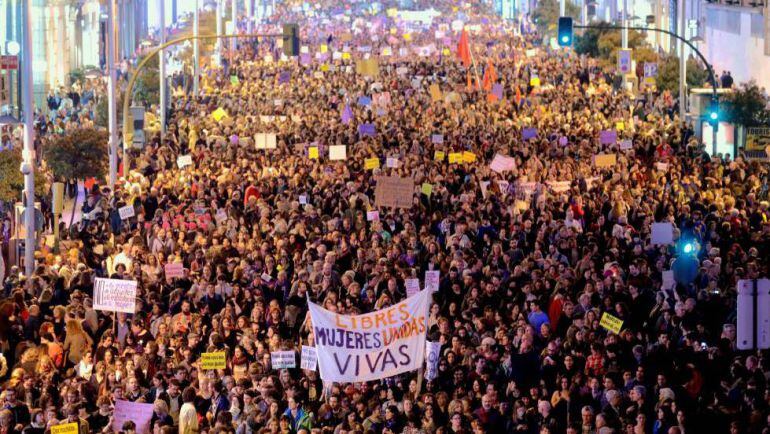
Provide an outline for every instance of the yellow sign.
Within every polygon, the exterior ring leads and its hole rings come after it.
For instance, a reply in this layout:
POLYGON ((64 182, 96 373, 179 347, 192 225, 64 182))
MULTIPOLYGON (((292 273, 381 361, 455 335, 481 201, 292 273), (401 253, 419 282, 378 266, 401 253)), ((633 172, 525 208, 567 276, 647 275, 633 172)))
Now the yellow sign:
POLYGON ((447 48, 443 48, 442 53, 445 56, 450 56, 451 54, 450 50, 447 48))
POLYGON ((449 163, 452 164, 459 163, 463 162, 463 153, 456 153, 450 152, 449 155, 449 163))
POLYGON ((227 112, 223 109, 220 107, 213 112, 212 113, 212 117, 218 122, 220 122, 223 118, 228 116, 227 112))
POLYGON ((539 77, 535 76, 530 79, 530 86, 535 87, 539 87, 541 84, 539 77))
POLYGON ((403 39, 406 41, 411 41, 412 37, 411 39, 411 35, 410 33, 406 33, 404 34, 403 35, 403 39))
POLYGON ((379 67, 377 58, 370 58, 370 59, 357 60, 356 67, 357 73, 365 76, 374 77, 378 76, 379 72, 379 67))
POLYGON ((625 129, 625 124, 623 121, 620 121, 616 122, 616 130, 619 131, 624 131, 625 129))
POLYGON ((393 18, 391 17, 395 17, 398 13, 398 9, 396 8, 390 8, 386 10, 386 12, 387 16, 393 18))
POLYGON ((223 350, 222 352, 202 353, 201 358, 201 369, 207 370, 216 369, 225 369, 226 365, 226 358, 225 353, 223 350))
POLYGON ((466 151, 464 152, 463 153, 463 162, 466 163, 472 163, 476 161, 476 156, 475 154, 471 152, 466 151))
POLYGON ((365 169, 370 170, 372 169, 376 169, 380 167, 380 162, 379 158, 375 157, 373 158, 369 158, 365 159, 365 169))
POLYGON ((442 99, 442 93, 438 84, 434 83, 430 85, 429 90, 430 95, 433 102, 441 101, 442 99))
POLYGON ((437 161, 443 161, 445 158, 445 152, 443 151, 435 151, 434 154, 434 160, 437 161))
POLYGON ((600 320, 600 326, 616 334, 619 334, 622 328, 623 324, 622 320, 606 312, 604 312, 600 320))
POLYGON ((528 203, 525 201, 520 200, 516 200, 515 203, 515 208, 520 211, 527 211, 529 208, 529 203, 528 203))
POLYGON ((397 33, 397 29, 393 27, 390 30, 390 34, 395 35, 397 33))
POLYGON ((432 184, 428 183, 423 183, 421 187, 421 193, 429 197, 432 195, 432 191, 433 189, 432 184))
POLYGON ((617 161, 616 154, 596 154, 594 157, 594 163, 595 167, 600 168, 609 168, 614 167, 617 161))
POLYGON ((323 53, 321 54, 328 52, 328 46, 325 44, 321 44, 320 47, 320 53, 323 53))
POLYGON ((351 54, 348 52, 343 52, 342 54, 342 58, 343 60, 347 60, 351 59, 351 54))
POLYGON ((320 68, 321 71, 324 72, 328 72, 329 70, 329 65, 327 64, 322 64, 320 68))
POLYGON ((309 150, 309 158, 312 159, 318 159, 319 157, 319 152, 318 147, 310 147, 309 150))
POLYGON ((62 424, 56 425, 51 427, 51 434, 78 434, 79 428, 77 421, 72 423, 62 424))

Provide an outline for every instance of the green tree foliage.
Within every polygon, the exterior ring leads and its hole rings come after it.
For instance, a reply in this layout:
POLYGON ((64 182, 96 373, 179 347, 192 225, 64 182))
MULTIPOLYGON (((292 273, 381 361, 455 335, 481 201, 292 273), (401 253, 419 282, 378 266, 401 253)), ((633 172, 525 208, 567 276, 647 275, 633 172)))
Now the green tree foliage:
MULTIPOLYGON (((24 188, 24 178, 20 171, 20 167, 22 160, 22 154, 20 149, 13 149, 0 152, 0 201, 16 201, 21 200, 21 193, 24 188)), ((48 188, 45 175, 39 168, 35 168, 35 193, 37 197, 41 197, 47 194, 48 188)))
POLYGON ((56 179, 83 179, 92 177, 101 178, 105 176, 108 164, 108 132, 92 129, 79 129, 70 132, 51 141, 45 148, 45 158, 56 179))
MULTIPOLYGON (((622 39, 621 30, 607 28, 611 24, 604 22, 600 22, 596 24, 597 28, 586 29, 582 34, 576 36, 575 45, 575 51, 579 54, 586 54, 587 56, 599 59, 602 66, 612 68, 617 64, 617 55, 621 47, 622 39)), ((646 35, 636 30, 629 30, 629 47, 633 50, 632 57, 637 63, 642 62, 656 62, 658 57, 646 41, 646 35)))
POLYGON ((747 127, 766 126, 770 125, 770 111, 768 108, 769 99, 759 86, 753 80, 738 87, 730 94, 724 97, 722 104, 724 117, 727 121, 743 125, 747 127))
POLYGON ((144 67, 137 79, 134 88, 134 95, 136 103, 142 103, 155 104, 159 103, 160 88, 159 77, 159 56, 155 55, 148 62, 144 67))
MULTIPOLYGON (((558 19, 560 15, 560 8, 558 0, 544 0, 538 2, 533 15, 536 25, 540 34, 544 36, 555 36, 558 23, 558 19)), ((576 20, 580 17, 580 7, 574 4, 572 1, 566 0, 565 10, 566 16, 569 16, 576 20)))
MULTIPOLYGON (((656 82, 657 88, 662 91, 678 92, 679 86, 679 58, 675 56, 669 56, 659 61, 658 72, 658 76, 656 82)), ((688 87, 693 88, 703 87, 708 82, 709 78, 708 70, 693 58, 687 60, 687 72, 686 79, 688 87)))

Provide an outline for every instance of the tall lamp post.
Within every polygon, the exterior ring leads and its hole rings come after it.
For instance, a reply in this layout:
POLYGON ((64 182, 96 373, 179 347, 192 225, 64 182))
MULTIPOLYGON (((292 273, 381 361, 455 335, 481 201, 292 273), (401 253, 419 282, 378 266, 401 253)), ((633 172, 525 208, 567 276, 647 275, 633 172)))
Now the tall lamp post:
MULTIPOLYGON (((159 69, 160 91, 160 112, 161 134, 161 140, 162 142, 166 131, 167 98, 166 77, 166 68, 165 49, 161 49, 159 53, 159 69)), ((158 0, 159 5, 160 25, 160 43, 162 47, 165 43, 166 39, 165 10, 165 0, 158 0)))
POLYGON ((195 2, 194 17, 193 30, 195 38, 194 40, 193 65, 193 94, 197 96, 199 91, 199 67, 200 63, 199 58, 199 42, 198 38, 199 34, 199 0, 194 0, 195 2))
POLYGON ((109 137, 109 182, 110 188, 114 190, 114 187, 117 181, 118 163, 118 147, 116 102, 116 86, 115 53, 114 15, 115 13, 114 0, 108 0, 107 42, 106 47, 108 82, 108 115, 109 137))
POLYGON ((34 269, 34 254, 36 246, 35 219, 34 168, 34 131, 33 127, 34 117, 33 94, 33 71, 32 64, 33 60, 32 43, 32 22, 31 11, 33 0, 25 0, 23 6, 23 19, 24 27, 22 43, 23 60, 22 65, 22 84, 24 129, 23 160, 20 169, 24 177, 26 201, 25 220, 25 275, 30 280, 34 269))

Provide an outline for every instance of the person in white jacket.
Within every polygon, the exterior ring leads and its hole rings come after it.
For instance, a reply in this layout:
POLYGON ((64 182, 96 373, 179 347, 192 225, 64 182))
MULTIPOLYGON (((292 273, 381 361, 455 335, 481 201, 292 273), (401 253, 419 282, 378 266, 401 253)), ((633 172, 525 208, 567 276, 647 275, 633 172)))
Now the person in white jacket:
POLYGON ((184 390, 182 397, 184 402, 179 413, 179 434, 191 434, 199 432, 198 417, 194 404, 196 393, 195 388, 189 387, 184 390))

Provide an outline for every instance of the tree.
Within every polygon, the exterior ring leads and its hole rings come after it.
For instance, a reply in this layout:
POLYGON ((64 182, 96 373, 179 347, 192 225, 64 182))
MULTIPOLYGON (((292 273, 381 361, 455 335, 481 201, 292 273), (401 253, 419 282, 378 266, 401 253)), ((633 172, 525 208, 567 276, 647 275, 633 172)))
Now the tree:
MULTIPOLYGON (((558 0, 545 0, 539 1, 533 13, 533 17, 540 35, 547 36, 555 36, 559 15, 560 17, 560 8, 558 0)), ((566 15, 576 20, 580 17, 580 7, 568 0, 566 0, 565 11, 566 15)))
POLYGON ((108 164, 108 132, 92 129, 77 129, 54 139, 45 147, 45 158, 55 178, 67 180, 82 179, 93 177, 100 178, 105 176, 108 164))
POLYGON ((722 111, 725 119, 730 122, 748 127, 763 126, 770 125, 770 110, 768 110, 768 104, 770 100, 754 80, 737 87, 732 93, 725 96, 722 103, 723 107, 722 111))
MULTIPOLYGON (((656 82, 657 88, 661 91, 669 91, 673 93, 677 93, 679 88, 679 58, 675 56, 668 56, 659 63, 658 72, 658 76, 656 82)), ((697 60, 690 58, 687 62, 687 71, 686 80, 688 88, 698 87, 702 87, 708 82, 709 78, 708 70, 701 65, 697 60)))
POLYGON ((593 58, 599 58, 599 53, 598 42, 601 35, 614 30, 606 28, 610 24, 606 22, 599 22, 594 27, 584 30, 581 34, 577 34, 575 37, 574 49, 577 54, 583 54, 593 58))
MULTIPOLYGON (((13 149, 0 152, 0 185, 0 201, 8 202, 21 200, 21 193, 24 188, 24 178, 20 171, 20 167, 22 160, 22 155, 20 149, 13 149)), ((42 197, 46 195, 48 191, 45 174, 40 168, 35 168, 35 196, 42 197)))
POLYGON ((134 96, 136 101, 140 103, 147 103, 151 104, 159 102, 160 91, 159 74, 159 60, 158 55, 154 55, 145 66, 140 74, 137 78, 134 89, 134 96))
MULTIPOLYGON (((622 45, 622 36, 620 30, 611 30, 600 34, 597 41, 597 49, 601 60, 604 66, 612 67, 617 64, 617 57, 622 45)), ((629 30, 628 39, 628 47, 633 50, 631 55, 636 62, 651 62, 657 60, 657 55, 651 50, 644 34, 635 30, 629 30)))

